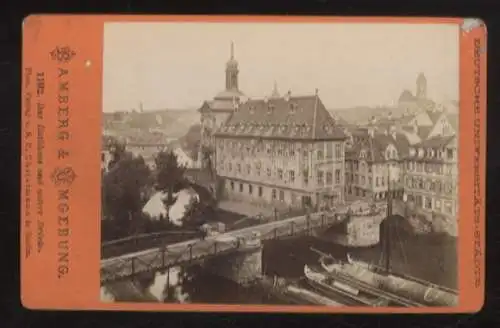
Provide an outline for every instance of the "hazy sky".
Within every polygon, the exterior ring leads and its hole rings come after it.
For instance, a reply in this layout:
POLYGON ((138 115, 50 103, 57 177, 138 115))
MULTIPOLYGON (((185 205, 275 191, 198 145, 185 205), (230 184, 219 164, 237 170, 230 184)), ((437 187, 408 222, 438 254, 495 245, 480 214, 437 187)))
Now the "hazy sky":
POLYGON ((388 105, 397 100, 403 89, 409 89, 415 93, 415 80, 419 72, 424 72, 428 81, 428 96, 438 101, 458 100, 459 88, 459 30, 457 25, 327 23, 323 24, 299 23, 178 23, 109 23, 105 25, 104 42, 104 76, 103 111, 108 112, 138 108, 141 101, 145 110, 167 108, 196 108, 225 88, 225 64, 230 55, 230 42, 234 41, 235 57, 240 64, 239 87, 247 96, 255 98, 270 94, 275 80, 281 93, 291 90, 292 94, 313 94, 316 87, 327 108, 335 109, 361 105, 388 105))

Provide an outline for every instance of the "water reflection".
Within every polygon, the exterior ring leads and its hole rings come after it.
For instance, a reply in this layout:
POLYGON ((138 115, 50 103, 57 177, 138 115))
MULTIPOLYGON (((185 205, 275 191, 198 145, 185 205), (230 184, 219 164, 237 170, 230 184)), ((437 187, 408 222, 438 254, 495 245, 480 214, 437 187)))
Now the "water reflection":
MULTIPOLYGON (((191 303, 257 304, 279 304, 277 300, 269 298, 266 292, 257 288, 245 288, 233 282, 208 274, 199 266, 172 267, 168 273, 158 273, 148 291, 162 302, 191 303)), ((438 284, 457 290, 457 242, 455 237, 416 235, 401 231, 391 239, 391 259, 392 267, 395 272, 408 274, 438 284)), ((380 245, 369 248, 350 249, 336 244, 321 241, 313 237, 305 237, 282 241, 272 241, 265 244, 262 257, 264 274, 271 276, 275 275, 288 278, 302 278, 305 264, 317 263, 318 254, 309 249, 312 247, 338 258, 345 258, 347 253, 358 259, 377 264, 381 258, 381 249, 380 245)))

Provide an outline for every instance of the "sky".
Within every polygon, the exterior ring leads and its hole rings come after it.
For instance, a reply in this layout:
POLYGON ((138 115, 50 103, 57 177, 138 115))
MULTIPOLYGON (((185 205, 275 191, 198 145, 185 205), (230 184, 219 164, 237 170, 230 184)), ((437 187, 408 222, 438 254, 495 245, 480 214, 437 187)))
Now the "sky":
POLYGON ((393 104, 405 88, 415 93, 415 79, 421 71, 427 78, 429 98, 439 102, 458 101, 459 87, 459 26, 450 24, 434 24, 286 23, 259 23, 128 22, 124 23, 109 23, 105 24, 103 63, 103 112, 138 109, 141 102, 144 110, 169 109, 195 109, 225 88, 225 65, 230 56, 230 45, 233 41, 235 57, 239 64, 239 86, 241 91, 250 98, 260 98, 270 94, 275 81, 281 94, 289 90, 296 95, 314 94, 316 87, 323 102, 328 109, 339 109, 357 106, 376 106, 393 104))

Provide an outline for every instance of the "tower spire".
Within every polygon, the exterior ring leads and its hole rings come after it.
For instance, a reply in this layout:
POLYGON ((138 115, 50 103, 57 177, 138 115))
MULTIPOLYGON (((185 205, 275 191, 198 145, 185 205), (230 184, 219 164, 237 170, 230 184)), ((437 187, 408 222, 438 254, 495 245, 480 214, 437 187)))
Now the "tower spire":
POLYGON ((271 95, 272 98, 279 98, 280 96, 278 89, 277 83, 275 79, 274 83, 273 88, 271 95))
POLYGON ((230 48, 230 58, 231 60, 234 59, 234 43, 235 42, 231 41, 230 48))

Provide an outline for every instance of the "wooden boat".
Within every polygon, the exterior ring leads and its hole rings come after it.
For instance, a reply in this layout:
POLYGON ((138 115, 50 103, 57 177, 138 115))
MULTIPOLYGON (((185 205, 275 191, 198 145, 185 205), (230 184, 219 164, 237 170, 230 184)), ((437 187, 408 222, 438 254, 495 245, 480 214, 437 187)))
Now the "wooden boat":
MULTIPOLYGON (((329 274, 346 277, 352 281, 351 285, 360 286, 370 286, 376 290, 395 296, 399 302, 410 304, 421 304, 429 306, 456 306, 458 303, 458 293, 454 290, 433 284, 433 283, 402 274, 397 274, 391 271, 391 247, 390 243, 391 239, 391 229, 387 226, 382 230, 381 237, 385 262, 383 267, 376 266, 360 260, 355 260, 347 253, 347 260, 334 260, 332 256, 323 253, 314 249, 320 256, 320 263, 322 268, 329 274)), ((392 193, 390 188, 391 172, 388 172, 388 193, 386 209, 388 218, 392 216, 392 193)))
POLYGON ((373 306, 371 307, 380 306, 388 306, 389 304, 388 300, 383 297, 380 297, 376 295, 370 295, 365 293, 359 289, 347 284, 340 279, 333 278, 327 274, 322 273, 318 270, 305 264, 304 269, 304 274, 307 282, 312 288, 328 297, 337 300, 344 305, 373 306))

